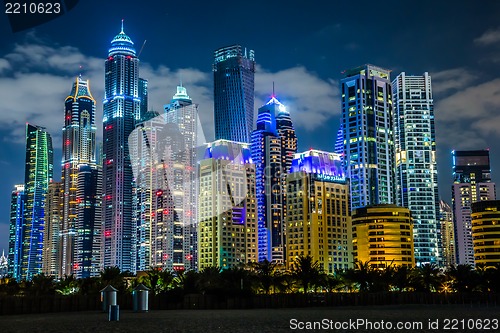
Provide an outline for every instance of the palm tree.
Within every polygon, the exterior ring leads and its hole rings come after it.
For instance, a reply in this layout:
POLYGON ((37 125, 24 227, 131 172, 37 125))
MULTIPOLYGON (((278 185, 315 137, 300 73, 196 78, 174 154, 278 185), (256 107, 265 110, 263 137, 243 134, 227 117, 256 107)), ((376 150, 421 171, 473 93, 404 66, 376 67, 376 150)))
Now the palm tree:
POLYGON ((34 275, 31 282, 32 282, 30 289, 31 292, 38 296, 39 295, 46 295, 53 294, 55 289, 53 276, 48 276, 43 273, 35 275, 34 275))
POLYGON ((277 284, 279 279, 280 273, 278 269, 278 264, 270 262, 266 259, 261 262, 254 262, 250 264, 250 268, 255 272, 260 288, 267 294, 270 294, 271 288, 277 284))
POLYGON ((109 285, 111 285, 121 291, 125 290, 124 274, 121 272, 119 267, 115 266, 111 267, 107 267, 103 269, 100 273, 100 278, 102 287, 109 285))
POLYGON ((296 280, 302 288, 304 293, 308 292, 311 286, 317 285, 321 280, 322 275, 323 271, 318 261, 313 261, 313 257, 309 255, 305 256, 301 255, 296 257, 292 265, 292 275, 296 280))
POLYGON ((478 285, 478 273, 474 270, 472 266, 467 264, 456 265, 450 266, 446 272, 446 276, 450 283, 452 289, 457 292, 470 292, 474 290, 478 285))
POLYGON ((187 271, 177 271, 175 276, 172 282, 174 289, 181 289, 186 294, 191 294, 200 292, 198 285, 199 273, 192 270, 187 271))
POLYGON ((373 291, 374 276, 375 274, 373 269, 369 261, 363 262, 358 260, 354 262, 355 267, 352 269, 348 269, 344 274, 345 279, 349 281, 354 282, 357 286, 360 292, 366 292, 373 291))
POLYGON ((411 279, 412 275, 412 269, 406 266, 397 266, 394 270, 392 278, 392 284, 393 288, 400 292, 407 291, 411 288, 411 285, 412 281, 411 279))
POLYGON ((443 280, 443 276, 441 270, 434 264, 425 264, 413 270, 414 274, 413 284, 416 291, 431 292, 439 291, 443 280))
POLYGON ((210 267, 205 267, 199 274, 198 278, 197 285, 199 289, 202 293, 220 293, 222 289, 221 268, 216 266, 212 266, 210 267))

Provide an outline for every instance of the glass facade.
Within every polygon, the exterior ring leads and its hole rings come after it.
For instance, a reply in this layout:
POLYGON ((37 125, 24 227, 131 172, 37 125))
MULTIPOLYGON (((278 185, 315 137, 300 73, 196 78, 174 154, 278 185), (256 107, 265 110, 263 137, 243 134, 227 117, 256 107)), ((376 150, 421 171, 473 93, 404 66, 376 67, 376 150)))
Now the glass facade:
MULTIPOLYGON (((87 184, 78 184, 79 169, 83 165, 87 165, 96 170, 96 133, 95 110, 95 101, 90 91, 90 85, 88 80, 84 80, 79 75, 73 84, 71 92, 65 101, 65 118, 63 130, 62 163, 62 172, 61 181, 63 185, 63 214, 60 235, 61 248, 60 259, 60 271, 58 276, 68 276, 73 274, 77 277, 81 277, 81 266, 76 257, 77 253, 75 246, 75 240, 83 230, 78 227, 89 222, 79 221, 79 210, 81 206, 78 200, 78 191, 85 191, 79 187, 87 184)), ((93 220, 96 216, 88 217, 93 220)), ((89 186, 95 187, 96 183, 89 186)))
POLYGON ((253 127, 254 103, 254 80, 255 66, 254 51, 243 49, 239 44, 227 47, 221 48, 214 52, 214 62, 213 66, 214 80, 214 106, 215 140, 222 139, 249 143, 251 138, 251 134, 253 127))
POLYGON ((48 132, 42 127, 26 124, 26 144, 25 189, 24 222, 21 233, 22 233, 21 269, 20 278, 22 279, 31 280, 33 276, 42 273, 43 241, 44 239, 46 211, 45 206, 49 185, 53 177, 53 152, 52 139, 48 132))
POLYGON ((441 230, 439 215, 439 200, 437 176, 436 149, 433 98, 432 94, 431 77, 426 73, 420 76, 410 76, 403 72, 396 77, 392 83, 394 102, 394 129, 396 160, 396 195, 398 205, 411 209, 413 220, 413 229, 415 252, 415 258, 418 265, 429 263, 441 266, 443 264, 441 230))
POLYGON ((347 176, 350 180, 351 209, 382 203, 395 203, 395 178, 394 155, 392 91, 389 71, 372 65, 366 65, 357 68, 345 71, 345 76, 341 81, 342 107, 343 153, 345 167, 347 176))
POLYGON ((140 117, 141 100, 139 96, 139 62, 132 40, 124 33, 122 25, 122 30, 111 42, 111 46, 105 64, 105 91, 103 103, 103 148, 102 171, 102 215, 103 221, 101 233, 101 267, 117 266, 123 271, 136 272, 136 227, 133 223, 132 216, 132 208, 133 176, 128 143, 128 139, 140 117))
POLYGON ((24 209, 26 198, 23 184, 19 185, 15 185, 15 190, 13 190, 11 196, 10 215, 9 238, 8 267, 8 274, 17 280, 21 280, 21 271, 23 247, 24 209))
POLYGON ((496 199, 496 191, 495 184, 491 180, 491 170, 488 150, 476 150, 472 151, 452 151, 453 165, 453 172, 454 182, 452 186, 452 195, 453 215, 457 264, 464 264, 475 265, 472 232, 471 207, 474 202, 496 199))

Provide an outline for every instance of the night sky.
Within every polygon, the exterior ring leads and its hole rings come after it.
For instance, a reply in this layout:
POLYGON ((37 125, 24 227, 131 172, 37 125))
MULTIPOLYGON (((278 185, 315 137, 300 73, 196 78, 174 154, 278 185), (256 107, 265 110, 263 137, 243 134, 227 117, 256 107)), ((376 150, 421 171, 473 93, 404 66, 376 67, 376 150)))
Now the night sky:
MULTIPOLYGON (((140 58, 140 76, 149 80, 149 107, 158 111, 170 100, 180 79, 199 109, 205 135, 208 141, 213 139, 212 63, 214 49, 236 43, 253 50, 258 64, 255 83, 256 109, 266 102, 272 92, 273 80, 277 97, 289 109, 297 131, 300 152, 312 147, 333 152, 340 116, 339 81, 345 69, 369 63, 392 70, 392 79, 402 71, 416 76, 429 71, 433 81, 438 156, 439 188, 441 197, 451 204, 451 150, 491 148, 493 181, 498 181, 500 160, 500 64, 500 2, 496 0, 462 1, 304 1, 151 1, 124 0, 116 1, 82 0, 74 9, 57 19, 26 31, 13 33, 5 14, 0 15, 0 167, 2 174, 0 185, 0 249, 7 252, 10 194, 14 184, 24 183, 24 134, 26 122, 46 127, 53 137, 55 150, 54 167, 56 180, 60 179, 61 143, 64 101, 71 89, 75 77, 81 73, 84 79, 90 79, 91 90, 97 101, 97 119, 102 119, 102 105, 104 77, 104 62, 111 39, 120 31, 121 20, 125 19, 125 32, 131 37, 138 52, 146 39, 140 58)), ((99 122, 98 136, 102 138, 102 128, 99 122)))

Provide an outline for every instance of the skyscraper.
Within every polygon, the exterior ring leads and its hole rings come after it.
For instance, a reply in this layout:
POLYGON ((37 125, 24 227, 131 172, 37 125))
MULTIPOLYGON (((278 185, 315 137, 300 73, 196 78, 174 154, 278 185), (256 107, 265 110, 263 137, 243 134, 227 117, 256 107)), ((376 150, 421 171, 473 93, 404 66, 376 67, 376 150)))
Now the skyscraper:
POLYGON ((420 76, 410 76, 403 72, 392 81, 392 87, 394 102, 394 127, 396 167, 396 195, 398 205, 409 208, 412 213, 413 221, 413 231, 415 251, 415 259, 418 264, 430 263, 442 265, 442 251, 441 232, 439 216, 439 201, 437 177, 436 148, 434 121, 434 114, 431 79, 427 72, 420 76))
POLYGON ((255 164, 256 174, 256 192, 258 216, 259 252, 259 262, 265 259, 284 264, 285 256, 285 233, 283 221, 286 215, 286 176, 292 164, 293 156, 297 148, 297 142, 291 118, 285 107, 273 96, 266 104, 259 109, 256 129, 252 133, 251 149, 252 153, 252 159, 255 164))
POLYGON ((103 215, 101 253, 101 267, 116 266, 125 271, 135 272, 136 267, 135 242, 135 227, 132 220, 132 199, 133 177, 128 142, 128 138, 134 129, 135 123, 140 117, 140 103, 138 83, 139 76, 139 63, 133 41, 124 33, 122 21, 122 31, 113 38, 105 65, 105 93, 103 103, 103 179, 102 202, 103 215))
POLYGON ((491 182, 491 173, 489 155, 489 150, 476 150, 472 151, 452 151, 454 184, 452 186, 452 198, 456 253, 457 264, 468 264, 474 266, 474 252, 472 236, 471 204, 478 201, 491 200, 495 200, 496 195, 495 188, 495 183, 491 182))
POLYGON ((25 184, 24 188, 26 201, 24 207, 24 224, 22 228, 22 245, 21 274, 20 278, 30 280, 33 276, 42 272, 43 243, 45 224, 45 202, 48 191, 49 184, 53 177, 53 153, 52 140, 50 134, 42 127, 26 124, 26 153, 25 176, 25 184))
POLYGON ((197 104, 193 104, 185 87, 179 86, 169 105, 164 105, 165 113, 137 124, 136 128, 130 137, 131 159, 135 177, 134 200, 134 220, 137 226, 137 270, 144 270, 157 267, 169 270, 187 270, 196 269, 196 213, 197 209, 196 162, 197 128, 198 123, 197 104))
POLYGON ((257 204, 259 261, 267 260, 283 262, 284 232, 282 225, 283 217, 283 213, 282 209, 283 205, 281 193, 282 165, 281 137, 278 135, 276 125, 276 110, 279 102, 273 97, 267 104, 258 109, 257 127, 252 133, 252 142, 251 147, 252 159, 255 165, 256 179, 256 194, 257 204))
POLYGON ((78 204, 75 243, 74 256, 74 270, 76 278, 86 278, 96 274, 96 266, 98 266, 95 256, 96 238, 100 236, 95 229, 101 230, 97 225, 101 221, 97 219, 100 215, 100 205, 98 193, 98 170, 95 165, 82 164, 77 175, 77 193, 76 200, 78 204))
POLYGON ((342 105, 342 122, 344 153, 344 163, 349 180, 350 178, 351 209, 382 203, 395 203, 395 177, 394 154, 392 93, 389 70, 384 69, 371 65, 365 65, 344 72, 345 76, 341 81, 342 105))
POLYGON ((351 219, 349 211, 349 186, 346 180, 340 156, 335 153, 313 150, 295 154, 290 172, 287 176, 287 201, 288 209, 286 219, 286 264, 289 269, 297 256, 312 256, 314 261, 318 262, 326 273, 331 273, 352 267, 352 254, 351 219))
POLYGON ((448 267, 456 264, 456 257, 455 234, 453 222, 453 211, 449 204, 440 199, 440 216, 441 232, 443 248, 443 266, 448 267))
POLYGON ((222 139, 249 143, 251 138, 251 134, 253 127, 254 101, 254 80, 255 66, 254 51, 241 48, 240 44, 221 48, 214 52, 214 62, 213 66, 214 78, 214 106, 215 140, 222 139))
POLYGON ((45 275, 57 277, 58 276, 62 276, 60 264, 61 264, 61 254, 60 229, 62 224, 63 212, 63 186, 62 182, 51 181, 49 184, 48 193, 46 197, 46 212, 44 241, 43 264, 43 272, 45 275))
POLYGON ((189 270, 197 268, 197 182, 197 157, 196 153, 198 124, 198 105, 193 103, 187 92, 186 87, 179 86, 169 105, 164 105, 166 124, 175 124, 178 128, 182 137, 180 146, 169 154, 163 156, 164 160, 169 167, 163 171, 169 181, 164 185, 169 187, 172 195, 174 213, 173 226, 174 246, 172 256, 173 269, 189 270))
POLYGON ((140 78, 138 80, 138 93, 140 100, 140 114, 139 118, 140 120, 144 120, 148 111, 148 82, 146 79, 140 78))
MULTIPOLYGON (((75 259, 75 238, 82 229, 78 229, 79 209, 80 205, 77 199, 77 193, 79 189, 78 178, 79 170, 82 165, 87 165, 96 170, 96 136, 95 113, 95 101, 90 91, 89 81, 83 80, 80 75, 74 82, 70 94, 65 101, 65 120, 63 130, 63 152, 61 181, 63 185, 63 215, 60 233, 61 248, 60 259, 61 276, 70 275, 81 269, 75 259)), ((91 219, 96 218, 92 215, 91 219)))
POLYGON ((209 267, 216 266, 226 269, 257 261, 258 257, 257 222, 257 206, 255 196, 255 168, 252 162, 250 148, 248 144, 222 140, 218 140, 209 144, 203 160, 200 161, 199 172, 198 245, 199 250, 198 263, 199 270, 209 267))
POLYGON ((24 211, 24 207, 26 203, 26 198, 24 190, 24 184, 15 185, 15 190, 13 190, 11 196, 10 215, 9 238, 8 267, 8 272, 14 279, 19 280, 21 279, 21 273, 23 249, 22 247, 23 243, 24 217, 25 219, 24 211))

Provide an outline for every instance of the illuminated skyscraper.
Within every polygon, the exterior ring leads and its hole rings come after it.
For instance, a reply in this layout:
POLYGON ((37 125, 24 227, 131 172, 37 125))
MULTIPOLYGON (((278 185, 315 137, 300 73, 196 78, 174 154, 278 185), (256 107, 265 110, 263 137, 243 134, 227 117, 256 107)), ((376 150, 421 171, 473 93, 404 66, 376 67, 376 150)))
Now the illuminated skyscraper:
POLYGON ((45 204, 48 191, 49 184, 53 177, 53 156, 52 139, 48 132, 42 127, 26 124, 26 154, 25 177, 25 185, 24 189, 26 201, 24 207, 24 223, 22 229, 22 245, 21 274, 20 278, 30 280, 33 276, 42 272, 43 243, 45 226, 46 210, 45 204))
POLYGON ((490 200, 495 200, 496 195, 495 188, 495 184, 491 180, 491 173, 489 155, 489 150, 477 150, 473 151, 452 151, 454 184, 452 186, 452 196, 455 237, 456 254, 457 264, 468 264, 474 266, 474 252, 472 234, 471 207, 472 203, 479 201, 490 200))
POLYGON ((214 110, 215 132, 215 140, 222 139, 249 143, 251 138, 251 134, 253 127, 254 101, 254 79, 255 67, 254 50, 243 49, 239 44, 221 48, 214 52, 214 62, 213 66, 214 78, 214 110))
POLYGON ((198 262, 198 269, 201 270, 207 267, 217 266, 226 269, 257 261, 258 257, 257 222, 257 207, 255 195, 255 167, 252 162, 250 148, 248 144, 223 140, 218 140, 209 144, 205 154, 205 158, 200 162, 199 171, 198 247, 199 251, 198 262))
POLYGON ((45 225, 43 261, 43 268, 42 270, 45 275, 57 277, 57 276, 61 276, 60 265, 61 261, 60 257, 61 253, 60 230, 62 224, 63 212, 63 189, 62 182, 51 181, 49 185, 48 192, 46 199, 46 214, 45 225))
POLYGON ((431 79, 427 72, 420 76, 409 76, 403 71, 393 80, 392 85, 394 101, 394 122, 396 162, 396 195, 398 205, 409 208, 412 213, 415 254, 415 259, 418 265, 428 263, 442 265, 442 250, 441 230, 439 218, 439 201, 437 177, 436 148, 434 121, 434 114, 431 79))
POLYGON ((288 208, 286 219, 286 264, 289 269, 297 256, 312 256, 314 261, 318 261, 324 271, 329 274, 352 267, 353 260, 352 253, 351 220, 349 209, 349 186, 346 181, 340 156, 338 154, 314 150, 295 154, 290 172, 287 177, 287 204, 288 208))
POLYGON ((392 266, 400 266, 415 267, 413 228, 410 209, 391 204, 379 204, 356 209, 352 213, 352 226, 354 255, 354 259, 363 263, 369 262, 372 268, 382 269, 392 266))
POLYGON ((101 267, 116 266, 123 271, 135 272, 136 268, 135 240, 136 230, 132 220, 132 199, 133 177, 128 142, 128 138, 134 129, 135 123, 140 118, 139 77, 139 62, 132 40, 123 32, 123 23, 121 32, 113 38, 105 65, 105 93, 103 103, 103 179, 102 202, 103 215, 101 251, 101 267))
POLYGON ((14 279, 19 280, 21 279, 21 274, 22 256, 23 252, 22 247, 23 243, 24 213, 24 207, 26 203, 26 198, 24 190, 24 184, 15 185, 15 190, 13 190, 11 195, 10 216, 9 241, 8 264, 8 272, 14 279))
POLYGON ((282 260, 286 261, 286 237, 285 233, 286 227, 285 223, 287 214, 287 206, 286 183, 287 176, 291 169, 294 157, 297 151, 297 138, 291 117, 285 106, 280 103, 276 100, 277 111, 276 118, 277 131, 279 136, 281 139, 281 160, 282 164, 281 181, 282 213, 281 232, 284 234, 283 241, 280 246, 272 245, 272 249, 275 260, 279 261, 281 257, 274 255, 274 253, 278 254, 283 253, 282 260))
MULTIPOLYGON (((82 229, 78 229, 79 209, 80 205, 77 199, 77 193, 79 189, 78 178, 79 170, 82 165, 87 165, 94 169, 96 168, 96 146, 95 101, 90 91, 89 81, 82 80, 81 76, 76 78, 69 96, 65 99, 65 120, 63 130, 63 145, 62 172, 61 181, 63 185, 63 215, 60 233, 61 248, 60 259, 60 276, 70 275, 81 269, 76 261, 75 239, 82 229)), ((92 215, 91 219, 96 218, 92 215)))
POLYGON ((145 79, 139 78, 138 81, 138 93, 140 100, 140 114, 139 119, 142 120, 147 116, 148 108, 148 81, 145 79))
POLYGON ((174 245, 171 259, 173 269, 189 270, 197 268, 197 182, 197 157, 196 153, 198 124, 198 105, 193 103, 187 92, 186 87, 179 86, 169 105, 165 105, 166 124, 175 124, 178 128, 182 137, 178 148, 163 156, 166 165, 172 166, 163 171, 169 181, 164 185, 169 187, 172 193, 173 207, 173 240, 171 241, 174 245))
POLYGON ((440 216, 441 232, 443 248, 443 266, 448 267, 456 265, 456 257, 455 234, 453 220, 453 211, 451 207, 444 201, 440 200, 440 216))
POLYGON ((75 242, 74 257, 75 262, 74 266, 75 278, 86 278, 97 274, 96 268, 97 264, 95 254, 96 246, 98 242, 95 238, 100 237, 98 231, 100 230, 98 217, 100 216, 100 198, 98 194, 98 168, 94 165, 82 164, 77 175, 77 195, 76 199, 78 204, 75 242))
POLYGON ((196 269, 196 218, 197 204, 196 168, 197 122, 197 104, 193 104, 184 87, 179 86, 169 105, 165 105, 165 114, 139 123, 130 137, 131 157, 135 177, 134 200, 134 220, 137 226, 137 270, 144 270, 157 267, 169 270, 187 270, 196 269))
POLYGON ((285 256, 285 232, 283 222, 286 215, 286 197, 285 192, 286 176, 291 166, 293 155, 296 151, 297 142, 291 118, 285 107, 273 96, 266 104, 259 109, 256 129, 252 133, 252 159, 255 164, 256 174, 256 193, 258 214, 259 254, 259 261, 267 260, 284 264, 285 256))
POLYGON ((341 81, 342 105, 342 123, 344 151, 344 163, 349 180, 350 178, 351 209, 382 203, 395 203, 395 181, 392 93, 389 71, 372 65, 367 65, 345 71, 345 76, 341 81))

